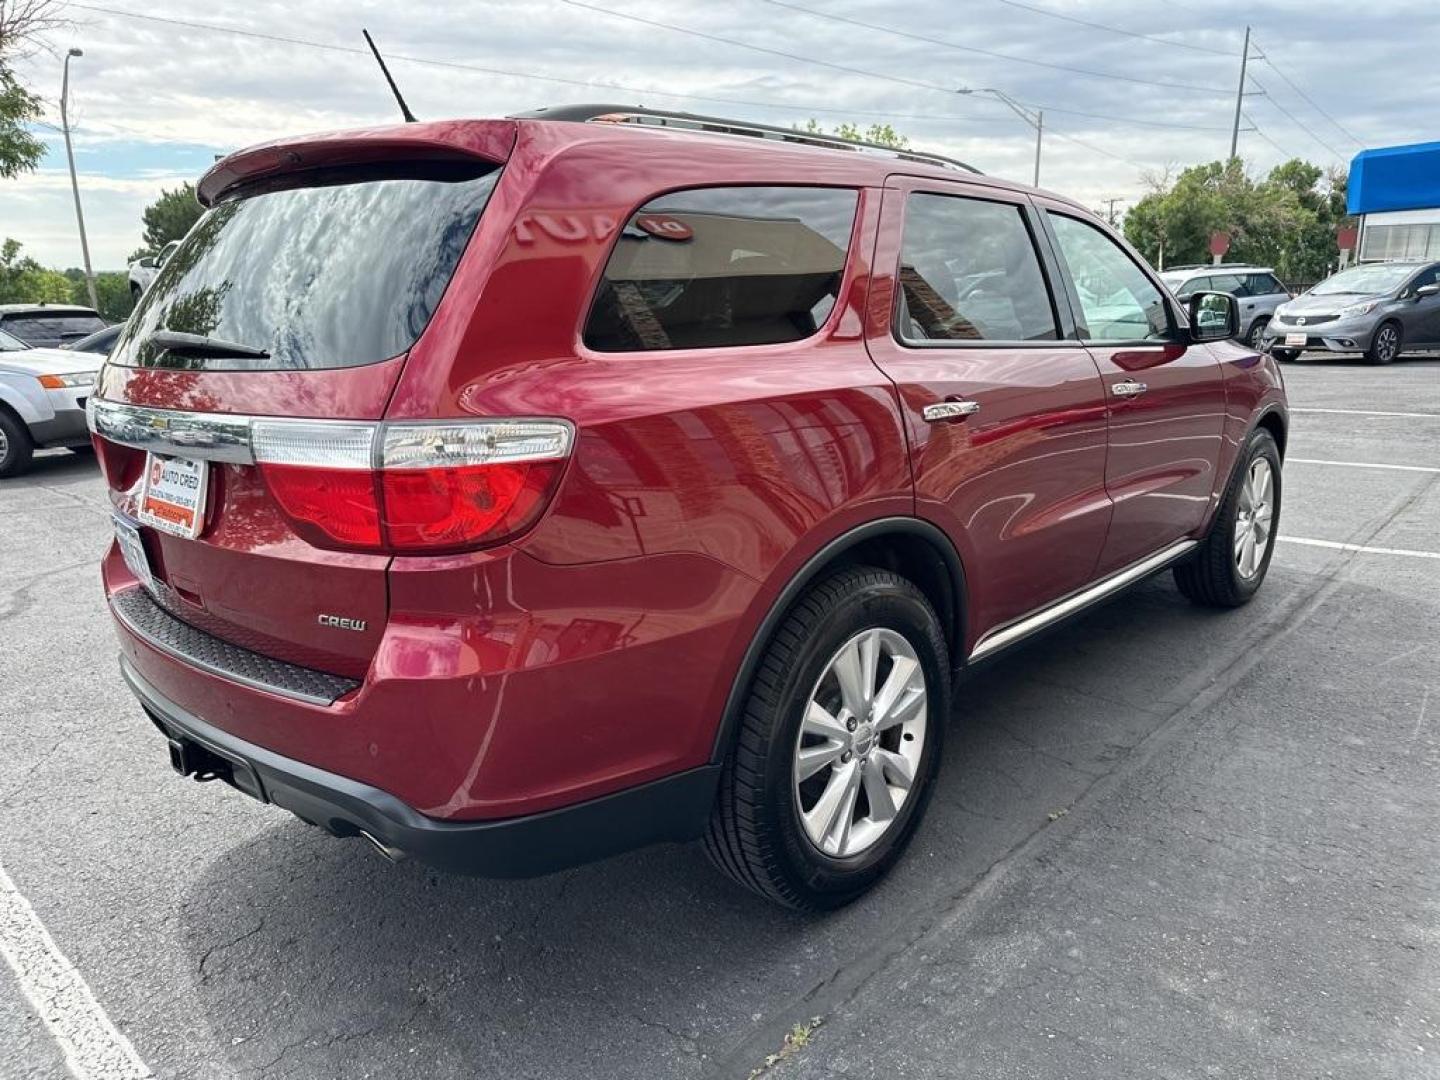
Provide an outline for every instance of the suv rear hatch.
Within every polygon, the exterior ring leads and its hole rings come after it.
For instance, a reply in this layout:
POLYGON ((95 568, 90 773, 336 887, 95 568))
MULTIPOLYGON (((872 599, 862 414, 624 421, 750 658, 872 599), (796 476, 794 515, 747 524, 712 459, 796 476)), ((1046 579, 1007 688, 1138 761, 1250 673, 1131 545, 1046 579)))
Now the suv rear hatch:
POLYGON ((388 612, 386 572, 394 548, 374 521, 382 416, 409 354, 436 312, 501 173, 515 135, 512 122, 420 125, 289 141, 245 151, 217 164, 200 184, 200 197, 210 206, 145 294, 102 374, 90 417, 122 531, 137 524, 155 600, 174 616, 211 634, 278 660, 362 678, 383 633, 388 612), (183 485, 200 485, 199 516, 192 525, 183 485))

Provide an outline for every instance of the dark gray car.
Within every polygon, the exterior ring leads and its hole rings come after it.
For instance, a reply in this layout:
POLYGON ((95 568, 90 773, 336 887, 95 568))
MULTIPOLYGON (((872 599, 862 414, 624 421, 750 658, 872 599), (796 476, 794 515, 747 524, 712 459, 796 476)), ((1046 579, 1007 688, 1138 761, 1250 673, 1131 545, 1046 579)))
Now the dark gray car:
POLYGON ((1257 350, 1276 308, 1292 298, 1270 267, 1231 264, 1172 267, 1161 274, 1161 279, 1178 299, 1186 303, 1195 292, 1226 292, 1236 298, 1240 319, 1240 339, 1257 350))
POLYGON ((1405 350, 1440 348, 1440 261, 1415 261, 1365 264, 1339 272, 1276 310, 1265 336, 1265 345, 1277 360, 1294 360, 1303 349, 1337 352, 1361 352, 1370 363, 1389 364, 1405 350))

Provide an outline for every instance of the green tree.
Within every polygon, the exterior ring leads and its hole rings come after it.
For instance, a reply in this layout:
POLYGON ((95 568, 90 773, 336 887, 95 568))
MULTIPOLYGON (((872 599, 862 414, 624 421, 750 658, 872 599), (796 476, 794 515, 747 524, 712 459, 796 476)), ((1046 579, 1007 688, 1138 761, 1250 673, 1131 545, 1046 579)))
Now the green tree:
POLYGON ((144 248, 133 257, 155 253, 168 242, 183 238, 205 211, 198 201, 194 185, 187 182, 173 190, 162 189, 161 195, 142 212, 144 248))
POLYGON ((1172 184, 1167 177, 1152 182, 1152 190, 1128 213, 1123 228, 1128 239, 1156 266, 1210 262, 1208 240, 1213 232, 1227 232, 1232 240, 1226 260, 1272 265, 1286 281, 1312 281, 1324 275, 1338 257, 1334 231, 1345 219, 1344 179, 1298 159, 1279 165, 1261 180, 1249 175, 1240 159, 1217 161, 1185 169, 1172 184))
POLYGON ((14 302, 33 303, 69 303, 72 295, 72 283, 63 273, 43 267, 31 257, 22 255, 20 242, 8 237, 0 246, 0 303, 14 302))
MULTIPOLYGON (((123 272, 110 271, 95 273, 95 284, 98 303, 98 313, 108 321, 115 322, 127 320, 134 306, 134 298, 129 287, 128 275, 123 272)), ((69 302, 83 306, 89 306, 89 297, 82 270, 66 270, 65 275, 71 286, 69 302)))
POLYGON ((22 172, 33 170, 39 163, 45 152, 45 145, 29 131, 26 125, 39 119, 41 115, 41 100, 19 84, 9 70, 0 63, 0 179, 12 179, 22 172))
POLYGON ((833 131, 827 132, 817 120, 811 117, 803 128, 796 128, 808 134, 831 135, 845 139, 879 144, 902 150, 909 149, 910 143, 907 137, 895 131, 891 125, 875 123, 863 129, 851 122, 844 122, 836 126, 833 131))

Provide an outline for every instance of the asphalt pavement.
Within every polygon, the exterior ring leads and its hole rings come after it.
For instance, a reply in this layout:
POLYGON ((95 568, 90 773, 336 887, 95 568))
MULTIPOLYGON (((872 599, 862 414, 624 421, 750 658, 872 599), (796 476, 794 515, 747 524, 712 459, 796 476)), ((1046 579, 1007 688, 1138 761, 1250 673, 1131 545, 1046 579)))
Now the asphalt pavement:
POLYGON ((111 531, 93 461, 63 451, 41 454, 30 477, 0 482, 0 883, 1 927, 44 926, 50 969, 22 956, 0 966, 0 1078, 64 1078, 96 1059, 54 1037, 75 1027, 45 993, 69 971, 89 989, 88 1021, 107 1024, 156 1078, 675 1078, 964 1077, 1007 1078, 1248 1077, 1440 1078, 1440 359, 1403 361, 1387 368, 1308 358, 1284 368, 1294 409, 1278 547, 1265 588, 1246 609, 1218 614, 1189 607, 1164 575, 981 672, 959 688, 937 796, 909 854, 880 888, 847 910, 819 919, 782 913, 717 876, 695 846, 664 846, 538 880, 494 883, 387 864, 359 841, 338 841, 230 790, 180 780, 120 679, 95 565, 111 531))

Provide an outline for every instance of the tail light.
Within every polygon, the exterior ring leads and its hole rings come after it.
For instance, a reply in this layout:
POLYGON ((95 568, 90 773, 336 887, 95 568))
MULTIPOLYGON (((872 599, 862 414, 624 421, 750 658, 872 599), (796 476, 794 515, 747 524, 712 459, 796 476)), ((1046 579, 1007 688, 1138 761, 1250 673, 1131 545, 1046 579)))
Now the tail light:
POLYGON ((251 452, 274 497, 299 534, 318 546, 351 550, 430 554, 468 550, 504 542, 531 527, 549 503, 573 444, 573 428, 561 420, 502 420, 375 424, 255 418, 251 423, 251 452))

